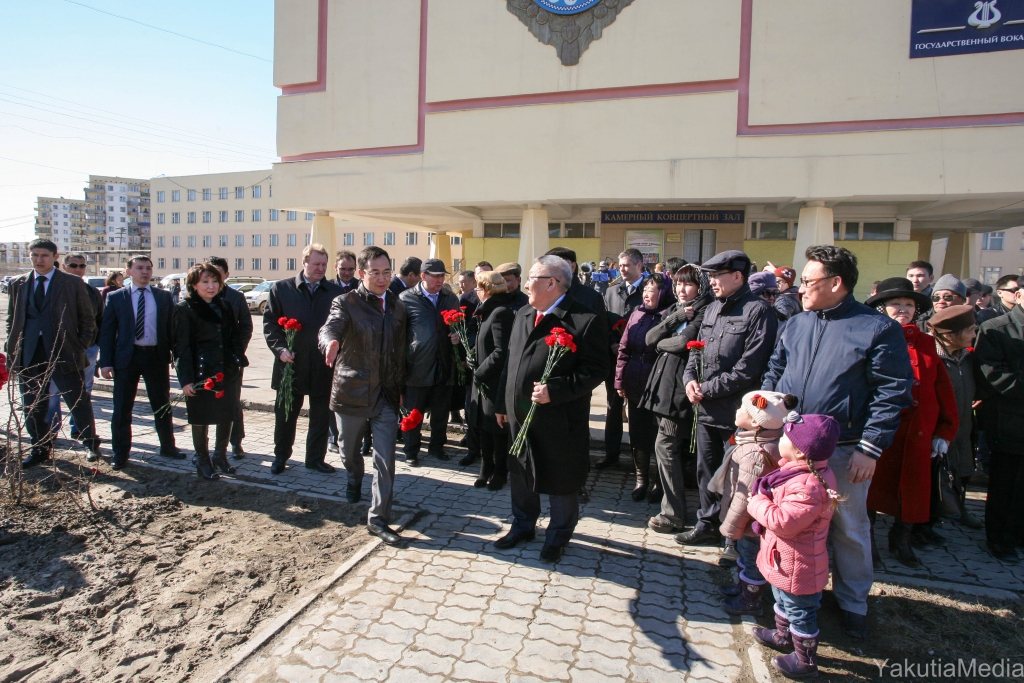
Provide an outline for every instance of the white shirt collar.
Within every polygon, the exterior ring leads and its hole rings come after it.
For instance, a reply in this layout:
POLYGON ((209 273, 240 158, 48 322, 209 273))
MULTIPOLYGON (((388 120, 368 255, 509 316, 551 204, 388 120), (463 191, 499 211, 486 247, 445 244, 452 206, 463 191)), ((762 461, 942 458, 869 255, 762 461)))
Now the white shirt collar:
POLYGON ((36 278, 42 277, 48 279, 52 278, 54 271, 55 273, 56 268, 51 268, 51 270, 44 274, 40 274, 36 271, 33 271, 36 278))
POLYGON ((566 294, 564 294, 557 299, 553 305, 546 310, 542 312, 544 316, 550 315, 558 306, 562 301, 565 298, 566 294))

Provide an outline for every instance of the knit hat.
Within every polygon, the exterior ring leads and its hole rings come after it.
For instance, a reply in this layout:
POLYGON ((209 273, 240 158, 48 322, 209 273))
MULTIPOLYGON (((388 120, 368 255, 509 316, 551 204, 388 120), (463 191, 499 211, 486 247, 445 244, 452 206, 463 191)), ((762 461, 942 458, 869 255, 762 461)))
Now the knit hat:
POLYGON ((789 267, 780 267, 773 270, 776 277, 786 281, 787 281, 791 287, 796 281, 796 274, 794 269, 789 267))
POLYGON ((963 282, 951 274, 945 274, 938 279, 933 286, 933 292, 949 291, 960 296, 966 300, 967 296, 967 289, 963 282))
POLYGON ((969 305, 959 305, 949 307, 935 313, 927 322, 928 327, 934 332, 958 332, 977 323, 974 307, 969 305))
POLYGON ((748 279, 748 285, 752 294, 759 295, 765 290, 777 290, 779 289, 776 277, 774 273, 766 272, 758 272, 751 275, 748 279))
POLYGON ((750 416, 755 425, 768 429, 775 430, 782 429, 787 415, 798 403, 797 396, 770 391, 755 391, 744 395, 741 401, 741 406, 750 416))
POLYGON ((789 439, 809 460, 818 461, 824 461, 829 459, 837 446, 840 430, 838 422, 832 416, 816 414, 799 415, 791 412, 786 418, 784 433, 789 439))

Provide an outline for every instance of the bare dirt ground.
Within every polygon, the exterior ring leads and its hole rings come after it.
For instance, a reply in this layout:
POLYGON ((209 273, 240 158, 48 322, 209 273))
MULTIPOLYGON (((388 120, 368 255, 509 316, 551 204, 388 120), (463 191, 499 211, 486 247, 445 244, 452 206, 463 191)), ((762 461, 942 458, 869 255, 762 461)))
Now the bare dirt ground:
MULTIPOLYGON (((99 511, 85 513, 66 494, 54 490, 54 477, 41 467, 26 473, 34 494, 23 505, 0 505, 0 681, 130 681, 134 682, 199 680, 307 586, 331 572, 368 539, 360 523, 365 512, 349 505, 249 486, 199 480, 195 477, 141 467, 91 474, 91 497, 99 511)), ((60 460, 61 468, 78 468, 60 460)), ((89 511, 88 499, 78 498, 89 511)))

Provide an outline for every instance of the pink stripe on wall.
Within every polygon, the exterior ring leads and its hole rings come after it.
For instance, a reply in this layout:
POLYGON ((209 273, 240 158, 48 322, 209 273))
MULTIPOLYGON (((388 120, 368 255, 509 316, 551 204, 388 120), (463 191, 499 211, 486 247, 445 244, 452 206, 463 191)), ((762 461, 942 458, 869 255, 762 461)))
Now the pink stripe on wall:
MULTIPOLYGON (((428 16, 428 0, 421 0, 417 140, 416 144, 317 152, 281 157, 283 162, 352 157, 371 157, 422 153, 425 146, 425 119, 428 114, 513 107, 683 95, 733 91, 738 92, 737 136, 759 136, 827 134, 896 130, 924 130, 928 129, 1015 125, 1024 125, 1024 112, 998 114, 785 124, 749 125, 751 51, 753 0, 742 0, 741 20, 739 74, 737 79, 648 85, 464 99, 426 103, 428 16)), ((320 17, 318 31, 318 80, 313 83, 284 86, 281 93, 288 95, 326 90, 327 46, 327 0, 320 0, 320 17)))
POLYGON ((293 95, 314 92, 326 91, 327 51, 328 5, 328 0, 319 0, 318 13, 317 54, 317 81, 281 86, 282 95, 293 95))

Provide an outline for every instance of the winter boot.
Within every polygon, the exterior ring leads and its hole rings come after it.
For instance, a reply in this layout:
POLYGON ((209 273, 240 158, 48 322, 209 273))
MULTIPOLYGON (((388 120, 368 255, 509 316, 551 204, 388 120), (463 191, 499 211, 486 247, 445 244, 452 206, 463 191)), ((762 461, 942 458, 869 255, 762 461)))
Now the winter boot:
POLYGON ((910 537, 910 542, 913 547, 921 549, 927 549, 931 547, 946 546, 946 540, 934 530, 934 522, 920 523, 913 525, 910 537))
POLYGON ((812 678, 818 676, 817 658, 818 632, 811 636, 806 636, 790 631, 795 652, 790 654, 773 658, 772 662, 775 668, 787 678, 794 679, 812 678))
POLYGON ((742 592, 742 588, 743 584, 741 579, 738 577, 736 583, 734 584, 718 587, 719 594, 724 598, 733 598, 739 596, 742 592))
POLYGON ((961 512, 960 516, 957 522, 966 527, 972 529, 983 529, 985 524, 971 513, 966 506, 966 488, 967 482, 965 479, 963 490, 960 497, 959 505, 961 512))
POLYGON ((209 480, 214 480, 219 479, 219 475, 215 472, 209 456, 207 429, 207 425, 192 425, 192 432, 195 455, 194 460, 198 475, 203 478, 209 480))
POLYGON ((636 473, 636 486, 632 492, 631 496, 634 501, 639 502, 645 499, 648 493, 649 481, 649 475, 651 455, 649 452, 638 449, 632 449, 632 455, 636 473))
POLYGON ((919 560, 916 556, 910 544, 910 538, 912 530, 912 525, 895 520, 894 521, 888 536, 889 546, 889 551, 897 558, 899 562, 908 567, 913 569, 920 568, 921 564, 919 560))
POLYGON ((725 599, 722 604, 723 608, 728 614, 737 615, 761 616, 763 610, 761 599, 768 587, 767 581, 754 582, 747 577, 745 573, 741 572, 739 577, 741 585, 741 592, 739 596, 725 599))
POLYGON ((485 487, 493 474, 495 469, 493 455, 493 451, 489 453, 481 452, 481 465, 479 477, 474 481, 474 487, 479 488, 485 487))
POLYGON ((767 629, 757 626, 752 629, 752 635, 762 644, 773 649, 787 653, 792 652, 794 648, 792 635, 789 629, 789 622, 785 615, 781 613, 780 607, 776 604, 774 610, 776 629, 767 629))
POLYGON ((227 450, 232 429, 232 423, 227 424, 217 424, 215 434, 215 446, 212 464, 223 473, 228 474, 235 474, 236 468, 229 463, 227 456, 227 450))

